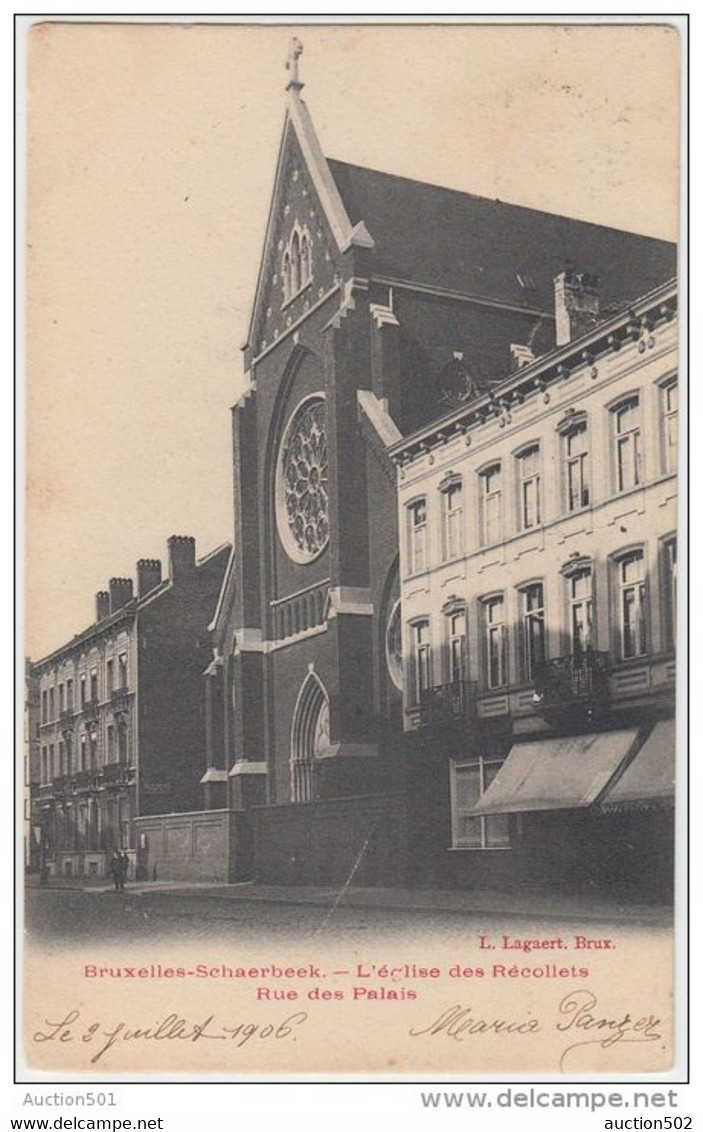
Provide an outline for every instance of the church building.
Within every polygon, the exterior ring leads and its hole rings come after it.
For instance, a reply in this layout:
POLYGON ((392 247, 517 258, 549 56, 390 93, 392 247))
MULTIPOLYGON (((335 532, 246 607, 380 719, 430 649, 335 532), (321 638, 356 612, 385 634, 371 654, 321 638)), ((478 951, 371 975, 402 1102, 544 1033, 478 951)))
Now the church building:
POLYGON ((511 366, 552 351, 556 341, 553 280, 569 264, 600 278, 600 315, 612 315, 676 274, 676 250, 672 244, 332 160, 323 153, 302 90, 299 41, 294 41, 288 65, 287 103, 272 198, 244 356, 247 389, 232 411, 234 479, 234 547, 211 628, 215 653, 205 675, 208 768, 202 780, 205 809, 228 815, 229 878, 284 884, 411 884, 423 881, 412 852, 423 818, 417 735, 405 723, 396 469, 387 450, 506 378, 511 366))

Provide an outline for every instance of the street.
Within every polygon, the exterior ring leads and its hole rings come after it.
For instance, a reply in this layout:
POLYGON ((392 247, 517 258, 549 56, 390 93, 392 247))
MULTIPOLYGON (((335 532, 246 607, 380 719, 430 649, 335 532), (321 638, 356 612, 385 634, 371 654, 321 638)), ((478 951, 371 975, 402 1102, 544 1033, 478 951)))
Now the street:
MULTIPOLYGON (((361 906, 343 903, 334 908, 334 893, 324 903, 294 902, 295 894, 288 899, 253 899, 246 886, 166 889, 134 888, 118 893, 104 887, 27 888, 26 892, 25 919, 27 933, 37 943, 65 946, 104 942, 236 940, 241 943, 308 942, 315 939, 354 941, 378 938, 406 943, 434 938, 444 943, 475 938, 477 933, 500 934, 507 931, 516 936, 529 937, 583 931, 592 936, 617 934, 620 939, 642 933, 643 924, 636 920, 616 924, 605 915, 600 921, 591 915, 518 915, 504 910, 484 911, 361 906)), ((668 912, 653 910, 646 923, 647 934, 659 935, 671 930, 668 912)))

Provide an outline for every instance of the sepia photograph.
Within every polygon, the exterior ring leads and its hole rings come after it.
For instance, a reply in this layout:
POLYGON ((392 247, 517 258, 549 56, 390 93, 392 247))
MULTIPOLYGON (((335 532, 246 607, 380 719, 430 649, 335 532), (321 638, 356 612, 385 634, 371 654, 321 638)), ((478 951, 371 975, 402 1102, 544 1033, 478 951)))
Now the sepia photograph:
POLYGON ((667 19, 421 23, 69 20, 47 16, 26 25, 25 283, 26 521, 23 825, 22 1074, 125 1079, 325 1075, 385 1080, 414 1075, 658 1078, 685 1070, 685 1002, 673 924, 687 862, 681 820, 686 761, 677 655, 687 623, 678 588, 679 464, 686 437, 679 425, 680 27, 667 19))

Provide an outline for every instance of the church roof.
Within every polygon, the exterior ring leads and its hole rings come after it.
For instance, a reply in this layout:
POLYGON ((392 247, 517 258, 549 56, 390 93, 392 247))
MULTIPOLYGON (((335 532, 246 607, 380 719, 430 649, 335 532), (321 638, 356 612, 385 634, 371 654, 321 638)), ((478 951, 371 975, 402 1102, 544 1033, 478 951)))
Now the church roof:
POLYGON ((676 244, 422 182, 330 159, 328 164, 352 226, 364 222, 374 244, 372 256, 373 275, 416 283, 549 312, 553 310, 553 279, 570 260, 579 270, 600 275, 601 310, 610 304, 627 303, 676 274, 676 244))

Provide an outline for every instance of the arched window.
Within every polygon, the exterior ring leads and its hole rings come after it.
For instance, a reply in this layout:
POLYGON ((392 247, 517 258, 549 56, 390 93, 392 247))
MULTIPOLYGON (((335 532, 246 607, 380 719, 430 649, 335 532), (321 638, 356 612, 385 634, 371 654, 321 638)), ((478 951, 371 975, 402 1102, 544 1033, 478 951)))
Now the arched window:
POLYGON ((301 241, 301 286, 305 286, 310 281, 311 275, 310 248, 308 237, 304 234, 301 241))
POLYGON ((290 260, 291 266, 291 296, 297 293, 301 286, 301 266, 300 241, 298 233, 294 232, 291 242, 290 260))
POLYGON ((290 298, 292 293, 291 288, 291 261, 289 252, 286 250, 283 257, 282 273, 283 283, 283 298, 285 304, 290 298))
POLYGON ((330 746, 329 702, 325 689, 317 676, 311 672, 306 678, 301 688, 294 713, 291 743, 291 797, 293 802, 303 803, 312 801, 314 797, 314 768, 316 760, 324 755, 330 746))

